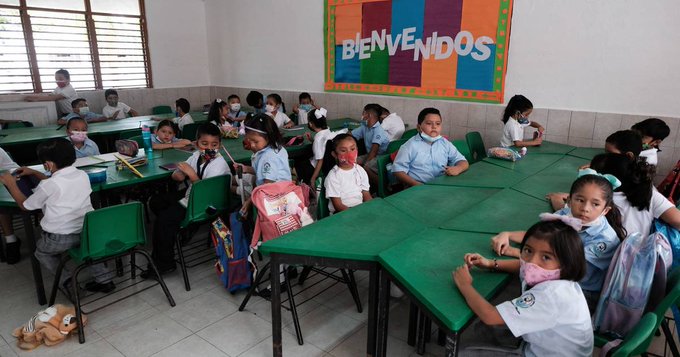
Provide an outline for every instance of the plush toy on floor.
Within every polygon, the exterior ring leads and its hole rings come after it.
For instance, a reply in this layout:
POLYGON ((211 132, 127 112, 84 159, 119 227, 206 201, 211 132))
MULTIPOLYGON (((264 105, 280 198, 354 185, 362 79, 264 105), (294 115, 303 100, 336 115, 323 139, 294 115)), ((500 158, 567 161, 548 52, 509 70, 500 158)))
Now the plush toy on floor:
MULTIPOLYGON (((39 312, 28 321, 27 324, 14 330, 13 336, 17 338, 17 343, 18 347, 24 350, 31 350, 42 344, 52 346, 63 342, 71 332, 76 331, 78 326, 75 309, 73 307, 59 304, 55 304, 39 312)), ((83 314, 83 325, 87 324, 87 318, 83 314)))

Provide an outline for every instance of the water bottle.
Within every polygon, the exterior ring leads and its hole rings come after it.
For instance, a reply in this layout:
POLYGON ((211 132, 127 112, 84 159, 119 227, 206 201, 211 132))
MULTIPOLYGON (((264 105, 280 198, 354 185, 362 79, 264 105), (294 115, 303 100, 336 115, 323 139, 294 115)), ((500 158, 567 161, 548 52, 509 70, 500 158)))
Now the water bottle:
POLYGON ((145 124, 142 128, 142 136, 144 147, 145 153, 148 158, 152 156, 153 150, 151 140, 151 133, 150 128, 146 125, 145 124))

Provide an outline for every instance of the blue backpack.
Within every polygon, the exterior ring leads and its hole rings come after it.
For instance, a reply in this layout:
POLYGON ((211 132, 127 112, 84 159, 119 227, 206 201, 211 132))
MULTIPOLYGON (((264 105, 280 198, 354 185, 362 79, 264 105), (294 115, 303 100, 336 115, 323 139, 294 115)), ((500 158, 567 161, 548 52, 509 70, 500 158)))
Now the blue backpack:
POLYGON ((240 289, 246 289, 250 287, 252 280, 252 275, 251 264, 249 260, 249 242, 243 222, 239 220, 236 212, 229 214, 231 231, 225 224, 222 219, 218 217, 211 225, 211 236, 216 252, 216 257, 215 268, 220 280, 227 289, 229 291, 233 293, 240 289))

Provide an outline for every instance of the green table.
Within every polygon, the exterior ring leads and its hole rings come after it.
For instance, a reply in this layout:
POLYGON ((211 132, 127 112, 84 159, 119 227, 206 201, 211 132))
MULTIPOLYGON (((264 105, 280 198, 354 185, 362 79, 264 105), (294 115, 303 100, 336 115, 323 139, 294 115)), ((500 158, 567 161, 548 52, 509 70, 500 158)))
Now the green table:
POLYGON ((518 172, 490 163, 482 161, 470 165, 468 170, 458 176, 449 176, 443 175, 427 183, 427 185, 441 185, 450 186, 473 187, 500 188, 507 188, 525 179, 529 174, 518 172))
POLYGON ((574 180, 577 178, 578 171, 581 166, 589 164, 588 160, 581 158, 567 155, 560 157, 562 158, 540 172, 539 174, 567 176, 574 180))
MULTIPOLYGON (((464 253, 478 252, 491 257, 489 236, 485 234, 434 229, 429 229, 419 233, 383 252, 378 257, 384 272, 381 278, 380 315, 382 319, 379 324, 378 343, 379 348, 384 347, 386 341, 389 299, 389 280, 395 282, 418 306, 420 311, 425 312, 441 328, 447 332, 446 345, 446 356, 455 356, 460 332, 475 316, 456 287, 452 279, 452 272, 463 264, 464 253)), ((473 285, 481 295, 489 300, 511 279, 509 274, 472 269, 473 285)))
POLYGON ((558 154, 563 155, 572 151, 577 148, 574 146, 552 142, 547 141, 543 141, 540 146, 535 146, 527 147, 528 154, 558 154))
POLYGON ((581 166, 588 163, 588 161, 580 158, 568 156, 564 156, 557 162, 540 172, 512 186, 513 189, 539 199, 545 199, 546 194, 554 192, 569 192, 571 185, 577 177, 578 169, 581 166))
POLYGON ((460 187, 432 185, 423 185, 410 188, 393 195, 387 197, 384 200, 423 224, 429 227, 437 227, 452 217, 454 217, 466 211, 482 201, 490 197, 502 189, 496 188, 460 187))
POLYGON ((529 175, 532 175, 541 171, 561 159, 562 155, 550 154, 536 154, 530 153, 519 160, 514 162, 495 158, 484 158, 483 161, 489 163, 511 170, 529 175))
POLYGON ((599 154, 605 153, 604 149, 600 148, 578 148, 568 153, 569 156, 572 156, 588 160, 590 161, 593 157, 599 154))
POLYGON ((538 214, 545 212, 552 212, 549 202, 544 199, 539 199, 511 189, 506 189, 497 193, 463 213, 442 224, 440 228, 452 230, 473 232, 495 234, 502 231, 511 231, 526 230, 533 224, 538 221, 538 214))

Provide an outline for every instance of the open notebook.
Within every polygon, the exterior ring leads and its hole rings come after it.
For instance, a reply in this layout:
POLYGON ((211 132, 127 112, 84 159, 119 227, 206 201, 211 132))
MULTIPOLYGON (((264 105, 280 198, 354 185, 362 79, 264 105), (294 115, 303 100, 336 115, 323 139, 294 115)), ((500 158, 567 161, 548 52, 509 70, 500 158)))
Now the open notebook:
MULTIPOLYGON (((117 155, 127 160, 132 158, 131 157, 114 152, 115 153, 110 153, 91 156, 86 157, 78 158, 73 165, 78 168, 87 166, 104 164, 104 163, 116 161, 118 159, 113 155, 117 155)), ((145 156, 144 149, 139 149, 138 157, 145 156)))

